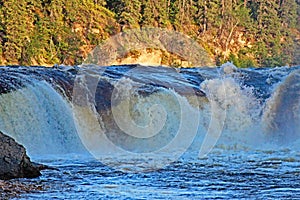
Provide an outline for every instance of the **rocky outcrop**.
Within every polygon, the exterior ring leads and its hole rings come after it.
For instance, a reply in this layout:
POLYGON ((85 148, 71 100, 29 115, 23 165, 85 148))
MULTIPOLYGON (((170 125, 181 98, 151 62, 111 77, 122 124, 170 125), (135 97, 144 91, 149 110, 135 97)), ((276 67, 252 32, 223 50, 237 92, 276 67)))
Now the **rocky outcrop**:
POLYGON ((14 139, 0 132, 0 179, 7 180, 7 179, 18 178, 32 178, 37 177, 41 175, 40 171, 42 167, 41 166, 31 162, 29 157, 27 156, 25 148, 21 145, 17 143, 14 139))

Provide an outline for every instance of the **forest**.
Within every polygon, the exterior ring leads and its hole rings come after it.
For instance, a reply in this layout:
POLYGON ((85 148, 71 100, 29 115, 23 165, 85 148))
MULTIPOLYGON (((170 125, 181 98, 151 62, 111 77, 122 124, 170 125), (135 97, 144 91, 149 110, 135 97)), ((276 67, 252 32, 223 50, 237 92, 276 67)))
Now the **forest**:
POLYGON ((147 27, 157 27, 184 33, 199 43, 209 54, 217 65, 231 60, 237 67, 264 67, 291 66, 300 64, 300 0, 170 0, 71 0, 0 0, 0 65, 38 65, 51 66, 55 64, 75 65, 81 63, 93 48, 115 34, 131 29, 147 27))

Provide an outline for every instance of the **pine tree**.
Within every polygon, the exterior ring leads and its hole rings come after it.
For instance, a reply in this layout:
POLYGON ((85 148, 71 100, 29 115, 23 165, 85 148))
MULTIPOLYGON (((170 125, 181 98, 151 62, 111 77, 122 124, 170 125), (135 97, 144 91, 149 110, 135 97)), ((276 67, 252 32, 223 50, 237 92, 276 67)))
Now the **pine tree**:
POLYGON ((165 1, 159 0, 76 0, 72 1, 64 0, 0 0, 0 64, 51 64, 58 63, 71 64, 80 63, 81 58, 87 54, 89 50, 110 36, 125 28, 156 27, 163 27, 176 30, 195 38, 213 55, 222 62, 231 59, 239 66, 252 66, 255 62, 259 66, 277 66, 300 63, 294 57, 299 57, 299 49, 300 43, 298 39, 300 30, 300 0, 201 0, 169 0, 165 1))
POLYGON ((286 28, 295 28, 297 23, 297 4, 295 0, 281 0, 279 4, 279 14, 281 21, 282 25, 286 28))
POLYGON ((169 8, 168 11, 169 11, 168 14, 169 18, 168 16, 170 22, 175 29, 179 29, 180 25, 180 11, 178 3, 180 3, 176 0, 170 0, 168 4, 169 4, 168 7, 169 8))
POLYGON ((256 14, 257 24, 257 31, 256 35, 258 42, 256 43, 255 52, 258 62, 259 66, 279 66, 284 65, 280 55, 281 53, 281 46, 282 30, 281 21, 279 17, 279 5, 275 1, 269 0, 257 0, 256 3, 257 10, 256 14))
POLYGON ((207 0, 203 0, 205 1, 195 1, 194 4, 194 8, 193 19, 194 23, 198 26, 198 33, 205 33, 207 30, 207 0))
POLYGON ((116 13, 117 19, 119 23, 122 27, 122 29, 127 28, 138 28, 139 26, 139 22, 141 21, 141 17, 142 17, 140 13, 141 11, 141 2, 138 0, 108 0, 107 2, 108 8, 109 8, 114 12, 116 13))
POLYGON ((1 22, 3 25, 3 32, 5 35, 3 39, 4 41, 3 49, 3 53, 6 59, 8 64, 17 64, 22 62, 22 53, 27 44, 30 42, 30 36, 33 29, 33 14, 30 12, 28 12, 28 6, 31 1, 23 0, 8 0, 3 2, 1 22))
POLYGON ((168 2, 159 0, 150 0, 154 2, 153 3, 155 7, 154 14, 154 18, 157 23, 157 26, 162 27, 168 27, 170 24, 168 14, 168 2))
POLYGON ((222 6, 220 1, 218 0, 210 0, 212 1, 207 1, 207 7, 206 16, 205 16, 207 20, 207 29, 213 29, 220 28, 222 24, 222 15, 221 8, 222 6))
POLYGON ((141 5, 141 19, 140 23, 142 27, 149 26, 151 27, 155 25, 155 18, 154 20, 155 14, 155 9, 154 2, 151 0, 144 0, 141 5))
POLYGON ((291 30, 295 28, 296 28, 297 22, 297 4, 295 0, 282 0, 280 1, 279 2, 279 14, 281 21, 282 32, 282 36, 281 40, 283 41, 281 47, 282 51, 281 55, 281 60, 282 64, 287 65, 288 63, 292 63, 295 51, 296 51, 296 45, 294 41, 296 36, 295 37, 294 31, 291 30))

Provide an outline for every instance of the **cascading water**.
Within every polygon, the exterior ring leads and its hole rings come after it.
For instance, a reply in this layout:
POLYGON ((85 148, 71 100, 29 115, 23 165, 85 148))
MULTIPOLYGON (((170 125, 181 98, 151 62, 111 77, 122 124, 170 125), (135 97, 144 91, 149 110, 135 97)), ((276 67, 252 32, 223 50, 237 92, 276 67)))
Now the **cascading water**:
POLYGON ((295 70, 287 76, 283 82, 274 90, 272 97, 268 101, 264 113, 263 119, 266 130, 269 137, 274 138, 278 142, 282 144, 289 144, 295 141, 299 141, 300 135, 300 74, 300 70, 295 70))
POLYGON ((26 87, 0 95, 0 129, 7 134, 11 136, 21 143, 25 145, 29 153, 37 155, 50 154, 56 154, 76 152, 80 149, 80 142, 78 136, 77 136, 70 105, 67 102, 62 96, 55 91, 51 85, 44 81, 39 81, 27 85, 26 87))
POLYGON ((71 110, 71 106, 68 102, 66 94, 62 88, 67 88, 65 83, 70 82, 67 75, 62 76, 64 70, 51 70, 41 67, 35 67, 31 68, 25 67, 3 67, 0 71, 0 85, 1 90, 0 101, 0 130, 11 136, 26 147, 28 154, 38 156, 48 154, 56 154, 69 153, 83 151, 83 147, 77 135, 71 110))
MULTIPOLYGON (((299 70, 290 69, 266 70, 239 70, 230 64, 226 64, 220 70, 210 69, 196 69, 191 72, 183 70, 179 73, 161 68, 148 68, 121 68, 113 68, 105 71, 96 71, 97 79, 94 85, 94 91, 90 91, 90 86, 85 85, 82 89, 95 94, 90 106, 81 107, 80 113, 71 114, 79 106, 69 101, 66 93, 73 93, 63 89, 58 82, 51 82, 51 77, 38 79, 30 78, 32 71, 27 71, 22 68, 22 73, 13 68, 14 78, 20 82, 24 79, 24 85, 17 89, 15 85, 11 85, 11 91, 0 96, 0 129, 26 146, 31 154, 48 153, 77 152, 81 145, 74 121, 80 123, 77 118, 84 114, 83 109, 90 109, 90 116, 85 115, 84 119, 92 118, 102 125, 102 132, 107 132, 107 138, 115 142, 117 146, 135 152, 148 152, 163 147, 176 136, 182 125, 190 128, 183 128, 184 132, 195 132, 191 127, 198 130, 190 136, 192 141, 197 133, 203 140, 209 130, 219 132, 219 136, 224 135, 221 139, 227 137, 236 142, 250 142, 254 137, 257 144, 257 138, 267 137, 268 141, 280 137, 287 141, 297 135, 299 114, 299 90, 298 86, 299 70), (198 96, 194 88, 198 88, 204 92, 206 96, 202 95, 198 96), (184 112, 189 112, 186 116, 187 122, 183 116, 184 112), (276 74, 280 74, 281 79, 277 78, 276 74), (198 78, 197 83, 191 82, 198 78), (193 125, 187 121, 194 121, 193 125), (99 78, 104 80, 99 82, 99 78)), ((77 128, 86 134, 88 129, 86 125, 81 123, 77 128)), ((73 91, 77 98, 83 95, 73 91)), ((200 149, 201 141, 196 148, 200 149)), ((10 71, 10 67, 4 70, 10 71)))
MULTIPOLYGON (((150 192, 142 193, 145 198, 164 198, 165 192, 158 190, 161 186, 174 196, 190 194, 192 198, 200 194, 204 197, 212 198, 208 191, 214 191, 215 197, 240 198, 250 195, 272 198, 292 197, 300 186, 297 171, 300 159, 299 150, 299 130, 300 106, 299 67, 290 68, 286 67, 270 69, 236 69, 232 64, 228 63, 220 68, 211 68, 174 69, 162 67, 125 66, 97 67, 64 67, 52 69, 38 68, 5 68, 0 71, 0 130, 11 136, 24 145, 32 156, 52 154, 66 155, 70 153, 81 154, 84 148, 96 158, 98 162, 72 159, 67 161, 46 160, 47 164, 58 166, 69 173, 46 172, 45 177, 63 177, 72 191, 64 190, 61 195, 67 195, 71 198, 77 198, 77 191, 90 191, 98 197, 112 196, 116 198, 135 198, 122 194, 128 190, 141 191, 137 188, 133 189, 132 185, 146 186, 150 192), (124 175, 117 170, 124 172, 140 172, 149 171, 150 174, 124 175), (272 184, 281 188, 284 192, 272 190, 272 184), (278 180, 278 178, 294 184, 289 186, 278 180), (175 185, 176 191, 171 190, 167 184, 175 185), (217 193, 221 187, 229 193, 217 193), (250 184, 241 186, 237 180, 250 184), (143 176, 152 176, 147 181, 143 176), (220 186, 212 187, 217 181, 220 186), (127 180, 123 184, 121 176, 127 180), (241 189, 246 196, 238 192, 241 189), (256 177, 250 180, 249 175, 256 177), (111 192, 113 187, 117 192, 111 192), (190 186, 190 190, 183 189, 190 186), (274 194, 269 194, 270 189, 274 194)), ((47 180, 54 192, 45 196, 33 195, 31 197, 45 198, 55 194, 62 198, 57 185, 64 187, 59 178, 54 178, 53 182, 47 180)))

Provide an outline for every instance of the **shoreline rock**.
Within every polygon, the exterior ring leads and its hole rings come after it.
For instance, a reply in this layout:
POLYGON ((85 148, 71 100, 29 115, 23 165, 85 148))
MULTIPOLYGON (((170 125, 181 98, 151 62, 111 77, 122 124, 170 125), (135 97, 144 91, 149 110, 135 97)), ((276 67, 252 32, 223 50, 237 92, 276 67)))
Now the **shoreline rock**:
POLYGON ((10 199, 18 197, 23 194, 24 194, 32 192, 37 192, 45 190, 46 186, 42 184, 38 183, 24 182, 17 179, 12 179, 14 180, 0 180, 0 199, 10 199))
POLYGON ((14 139, 4 134, 0 131, 0 179, 5 180, 7 180, 15 178, 35 178, 41 175, 40 170, 46 168, 46 166, 37 164, 30 161, 30 159, 26 153, 26 149, 21 145, 17 143, 14 139))

